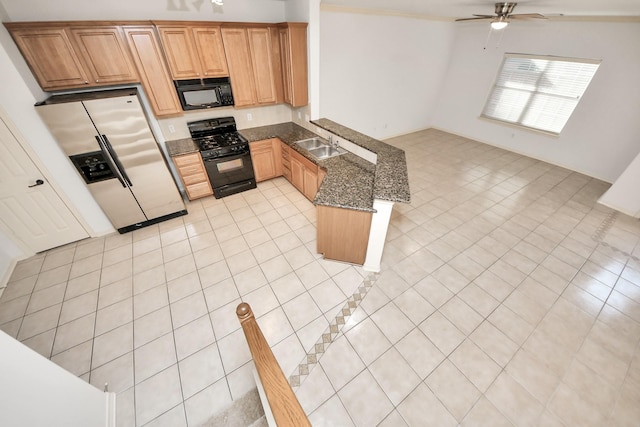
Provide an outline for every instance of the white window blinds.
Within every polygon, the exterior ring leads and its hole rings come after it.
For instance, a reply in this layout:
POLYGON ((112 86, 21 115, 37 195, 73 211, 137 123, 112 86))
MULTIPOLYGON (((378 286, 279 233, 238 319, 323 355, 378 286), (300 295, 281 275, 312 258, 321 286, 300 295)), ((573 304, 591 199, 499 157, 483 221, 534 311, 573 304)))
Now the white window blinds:
POLYGON ((599 66, 600 61, 527 55, 506 54, 496 82, 481 116, 544 131, 559 134, 571 115, 599 66))

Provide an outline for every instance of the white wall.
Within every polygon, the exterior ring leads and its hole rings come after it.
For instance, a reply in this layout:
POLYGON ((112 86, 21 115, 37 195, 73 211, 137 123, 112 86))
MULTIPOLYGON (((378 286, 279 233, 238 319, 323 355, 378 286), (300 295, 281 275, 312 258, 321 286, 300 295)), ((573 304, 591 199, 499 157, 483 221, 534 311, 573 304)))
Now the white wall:
POLYGON ((445 130, 563 166, 612 183, 640 150, 640 50, 640 23, 543 21, 519 21, 511 24, 500 41, 495 32, 484 50, 489 25, 485 23, 459 23, 452 59, 437 105, 434 126, 445 130), (551 136, 485 120, 479 118, 505 52, 510 52, 601 59, 602 63, 581 101, 559 137, 551 136))
POLYGON ((599 202, 607 206, 620 211, 630 216, 640 218, 640 193, 638 190, 638 185, 640 182, 640 153, 631 163, 615 182, 599 200, 599 202))
POLYGON ((37 426, 64 427, 71 426, 106 427, 108 415, 113 418, 113 407, 108 407, 114 393, 105 393, 61 368, 0 330, 0 348, 2 352, 2 363, 0 363, 0 376, 2 383, 0 390, 0 426, 37 426))
POLYGON ((453 22, 435 21, 395 16, 349 13, 321 9, 320 18, 320 117, 325 117, 376 138, 388 137, 430 127, 440 85, 444 78, 454 37, 455 26, 453 22))

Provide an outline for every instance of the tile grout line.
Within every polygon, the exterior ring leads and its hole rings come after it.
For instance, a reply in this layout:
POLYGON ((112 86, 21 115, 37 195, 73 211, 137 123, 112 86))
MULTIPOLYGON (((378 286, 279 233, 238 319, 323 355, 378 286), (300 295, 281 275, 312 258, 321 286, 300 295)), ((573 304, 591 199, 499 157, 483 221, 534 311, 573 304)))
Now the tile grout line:
POLYGON ((348 319, 353 313, 375 283, 379 277, 380 273, 370 273, 367 276, 352 295, 348 297, 343 307, 325 330, 317 341, 307 353, 301 362, 296 368, 289 378, 289 382, 295 393, 298 390, 304 381, 310 374, 313 368, 318 364, 322 354, 326 352, 327 348, 333 343, 348 319))
POLYGON ((604 239, 609 231, 613 226, 619 215, 619 211, 613 211, 607 215, 607 216, 602 222, 596 231, 591 237, 592 240, 605 247, 607 247, 616 252, 633 259, 638 262, 640 262, 640 258, 632 254, 618 248, 604 241, 604 239))

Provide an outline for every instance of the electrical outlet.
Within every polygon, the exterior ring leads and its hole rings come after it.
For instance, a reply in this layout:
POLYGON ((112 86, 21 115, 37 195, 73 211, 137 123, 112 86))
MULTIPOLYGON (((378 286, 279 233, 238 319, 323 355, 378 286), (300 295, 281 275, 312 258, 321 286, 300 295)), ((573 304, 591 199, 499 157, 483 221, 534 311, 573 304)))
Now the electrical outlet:
POLYGON ((174 132, 175 134, 175 129, 174 125, 170 124, 169 126, 168 124, 168 128, 169 132, 173 134, 174 132))
POLYGON ((248 121, 252 121, 252 115, 251 113, 247 113, 247 119, 248 121))
POLYGON ((301 119, 302 118, 301 114, 303 114, 299 111, 298 110, 297 115, 298 119, 301 119))

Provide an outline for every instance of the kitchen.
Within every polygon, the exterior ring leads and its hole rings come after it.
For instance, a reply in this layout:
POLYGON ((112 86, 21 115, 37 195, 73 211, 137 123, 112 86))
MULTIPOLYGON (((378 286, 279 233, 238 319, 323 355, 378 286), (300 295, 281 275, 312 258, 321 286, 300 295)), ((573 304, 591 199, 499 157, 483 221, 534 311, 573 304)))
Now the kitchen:
MULTIPOLYGON (((463 85, 462 70, 469 68, 468 63, 483 63, 477 57, 469 54, 478 39, 484 40, 486 33, 482 31, 462 30, 463 38, 454 43, 453 30, 450 23, 431 22, 424 31, 413 20, 389 17, 361 16, 335 10, 323 10, 320 25, 343 30, 322 32, 322 44, 310 40, 310 51, 316 48, 316 55, 310 54, 310 62, 317 68, 310 69, 311 93, 320 89, 313 86, 314 77, 323 79, 323 107, 336 114, 318 114, 317 117, 334 117, 338 121, 363 132, 380 138, 423 128, 435 124, 452 130, 464 123, 476 123, 470 119, 456 121, 455 111, 459 106, 453 101, 474 93, 474 99, 481 97, 472 90, 483 90, 463 85), (388 68, 378 69, 363 88, 351 87, 366 74, 359 67, 343 67, 348 55, 354 55, 346 47, 345 31, 358 31, 385 46, 392 42, 391 38, 379 39, 384 35, 371 29, 391 25, 397 33, 414 41, 408 51, 398 57, 398 51, 389 48, 380 50, 393 58, 383 65, 388 68), (393 95, 385 99, 385 108, 380 108, 379 91, 370 88, 379 88, 379 83, 400 72, 390 64, 406 67, 408 87, 398 87, 399 97, 403 99, 410 105, 400 108, 395 104, 393 95), (438 99, 437 88, 444 79, 450 54, 454 57, 455 81, 445 80, 443 100, 443 111, 435 112, 433 107, 438 99), (355 105, 344 102, 345 95, 355 92, 360 100, 355 105), (429 63, 417 63, 410 53, 417 50, 424 53, 422 60, 429 63), (424 52, 424 40, 435 39, 445 42, 430 46, 424 52), (319 67, 319 52, 322 51, 322 67, 319 67), (364 112, 351 118, 354 110, 364 112), (421 89, 411 97, 411 90, 417 88, 421 89), (435 115, 439 117, 438 121, 429 119, 435 115), (324 49, 334 51, 330 56, 324 49), (428 75, 430 79, 423 79, 421 75, 428 75), (452 48, 454 53, 449 52, 447 48, 452 48), (400 122, 404 128, 397 127, 400 122)), ((620 146, 619 154, 606 152, 605 157, 613 161, 604 161, 596 169, 590 159, 574 155, 585 149, 577 147, 567 153, 555 152, 558 148, 552 147, 548 153, 531 153, 542 158, 553 160, 561 164, 573 165, 577 169, 591 170, 594 175, 613 181, 625 165, 617 157, 633 157, 634 153, 630 146, 630 135, 635 126, 626 116, 612 117, 605 113, 620 146)), ((32 95, 27 87, 37 92, 33 81, 28 81, 30 77, 19 77, 9 68, 7 91, 3 95, 3 107, 11 106, 14 118, 22 132, 29 136, 28 141, 51 141, 31 111, 33 104, 45 97, 32 95)), ((291 113, 289 109, 276 106, 247 109, 237 116, 238 128, 242 129, 294 120, 303 122, 307 113, 305 109, 291 113)), ((615 50, 615 46, 627 46, 634 33, 627 24, 610 24, 607 28, 615 26, 622 30, 606 30, 603 41, 585 56, 598 56, 608 48, 608 58, 618 64, 624 63, 622 52, 615 50)), ((571 130, 574 136, 565 140, 575 139, 577 135, 595 152, 601 154, 600 141, 610 140, 602 131, 587 126, 588 131, 571 130)), ((509 146, 512 135, 485 124, 472 132, 477 139, 496 139, 501 145, 509 146)), ((170 125, 175 129, 175 138, 186 137, 186 122, 180 119, 162 119, 158 125, 166 140, 173 140, 170 125)), ((620 89, 621 85, 613 84, 607 88, 614 93, 603 97, 605 104, 612 105, 614 94, 622 105, 631 106, 631 96, 620 89)), ((581 124, 588 124, 589 113, 602 110, 594 100, 586 99, 581 124)), ((38 147, 38 152, 50 159, 66 160, 58 153, 48 154, 52 147, 38 147)), ((375 55, 366 56, 361 65, 370 71, 376 69, 371 64, 376 64, 375 55)), ((589 24, 569 24, 580 35, 588 34, 589 24)), ((90 223, 100 225, 101 217, 85 207, 90 223)), ((74 189, 72 197, 79 199, 83 191, 75 181, 68 188, 74 189)), ((529 43, 534 41, 514 28, 510 34, 529 43)), ((552 41, 563 44, 571 50, 580 50, 569 42, 561 39, 552 41)), ((535 142, 547 147, 552 145, 545 137, 539 136, 535 142)), ((285 14, 281 8, 278 16, 268 20, 281 23, 285 14)), ((194 120, 209 118, 210 114, 192 114, 194 120)), ((525 151, 532 148, 522 144, 513 149, 525 151)), ((54 171, 63 176, 75 171, 54 171)), ((599 80, 594 87, 598 89, 604 86, 599 80)), ((22 64, 22 75, 30 75, 22 64)), ((132 18, 142 19, 143 14, 140 10, 138 15, 132 18)), ((359 46, 351 44, 349 48, 357 50, 359 46)), ((265 16, 274 11, 264 9, 265 16)), ((66 175, 70 182, 78 179, 66 175)), ((458 129, 458 133, 465 134, 464 129, 458 129)), ((67 19, 67 15, 53 19, 67 19)), ((361 39, 351 36, 354 42, 361 39)), ((157 18, 171 19, 165 15, 157 18)), ((530 33, 536 30, 522 30, 530 33)), ((503 43, 508 43, 506 35, 503 43)))

